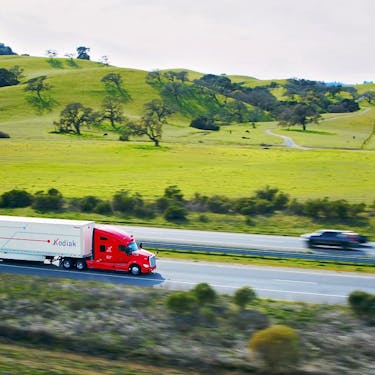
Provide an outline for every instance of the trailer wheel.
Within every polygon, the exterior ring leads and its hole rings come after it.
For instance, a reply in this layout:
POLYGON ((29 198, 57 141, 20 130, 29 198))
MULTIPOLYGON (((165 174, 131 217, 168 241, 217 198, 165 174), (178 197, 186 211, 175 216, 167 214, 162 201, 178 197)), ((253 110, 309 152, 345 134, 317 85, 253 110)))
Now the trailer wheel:
POLYGON ((84 259, 80 259, 78 260, 77 260, 75 265, 78 270, 81 271, 85 269, 86 267, 86 263, 84 259))
POLYGON ((72 268, 73 264, 72 260, 69 258, 64 258, 62 262, 62 265, 64 269, 69 270, 72 268))
POLYGON ((129 270, 132 275, 136 276, 141 274, 141 270, 139 266, 137 265, 132 265, 129 270))

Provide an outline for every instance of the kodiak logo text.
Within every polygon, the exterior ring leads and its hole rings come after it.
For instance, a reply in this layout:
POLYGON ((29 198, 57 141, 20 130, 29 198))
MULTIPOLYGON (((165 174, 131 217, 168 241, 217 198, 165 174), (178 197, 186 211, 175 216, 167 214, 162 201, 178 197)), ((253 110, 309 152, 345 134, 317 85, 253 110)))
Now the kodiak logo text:
POLYGON ((53 242, 53 246, 64 247, 76 247, 77 245, 75 240, 65 240, 55 239, 53 242))

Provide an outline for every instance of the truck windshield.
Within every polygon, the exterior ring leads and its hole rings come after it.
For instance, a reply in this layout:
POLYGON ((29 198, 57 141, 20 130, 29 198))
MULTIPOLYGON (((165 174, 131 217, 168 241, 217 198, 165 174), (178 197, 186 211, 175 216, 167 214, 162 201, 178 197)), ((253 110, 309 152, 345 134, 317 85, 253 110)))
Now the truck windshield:
POLYGON ((127 247, 127 252, 130 253, 131 253, 138 250, 138 246, 137 246, 136 242, 131 242, 133 243, 129 243, 127 247))
POLYGON ((129 255, 130 254, 133 252, 138 250, 138 246, 137 246, 136 242, 131 242, 133 243, 129 243, 126 247, 125 245, 121 245, 119 246, 119 250, 124 252, 129 255))

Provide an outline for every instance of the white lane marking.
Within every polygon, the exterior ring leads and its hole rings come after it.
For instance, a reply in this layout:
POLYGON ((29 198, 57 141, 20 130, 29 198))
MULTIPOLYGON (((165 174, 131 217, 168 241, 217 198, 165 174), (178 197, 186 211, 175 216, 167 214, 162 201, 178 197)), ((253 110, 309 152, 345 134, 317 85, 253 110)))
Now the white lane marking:
POLYGON ((370 279, 375 280, 375 275, 370 274, 366 275, 354 272, 329 271, 327 270, 306 271, 298 270, 293 268, 287 269, 284 267, 255 266, 247 265, 235 264, 221 263, 197 261, 191 261, 172 259, 166 260, 166 258, 162 259, 158 259, 158 263, 181 263, 204 267, 229 268, 245 269, 261 271, 267 271, 289 273, 297 274, 333 276, 334 277, 340 276, 341 277, 355 278, 366 279, 370 279))
POLYGON ((291 283, 296 283, 311 284, 316 285, 319 283, 315 282, 311 282, 298 280, 279 279, 272 279, 272 281, 282 282, 291 283))
MULTIPOLYGON (((325 296, 330 297, 347 298, 347 296, 343 295, 339 295, 322 293, 306 292, 302 291, 280 290, 276 289, 260 288, 254 287, 255 290, 260 291, 274 292, 283 293, 299 294, 306 295, 325 296)), ((198 282, 179 281, 173 280, 174 281, 168 280, 166 280, 159 285, 170 283, 182 284, 189 285, 196 285, 198 282)), ((222 284, 209 284, 213 287, 232 289, 238 289, 241 287, 239 286, 233 286, 222 284)))

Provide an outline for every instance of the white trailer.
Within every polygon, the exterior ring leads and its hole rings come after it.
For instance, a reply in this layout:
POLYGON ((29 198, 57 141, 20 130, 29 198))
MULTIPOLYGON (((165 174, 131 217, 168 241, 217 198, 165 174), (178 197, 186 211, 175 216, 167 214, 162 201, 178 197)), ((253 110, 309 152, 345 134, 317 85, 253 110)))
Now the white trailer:
POLYGON ((95 224, 93 221, 66 220, 60 219, 15 217, 9 216, 0 216, 0 259, 22 260, 29 261, 39 261, 43 262, 47 260, 51 262, 56 259, 73 258, 85 258, 91 256, 93 249, 93 235, 95 224))

